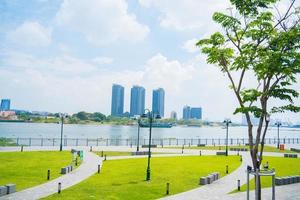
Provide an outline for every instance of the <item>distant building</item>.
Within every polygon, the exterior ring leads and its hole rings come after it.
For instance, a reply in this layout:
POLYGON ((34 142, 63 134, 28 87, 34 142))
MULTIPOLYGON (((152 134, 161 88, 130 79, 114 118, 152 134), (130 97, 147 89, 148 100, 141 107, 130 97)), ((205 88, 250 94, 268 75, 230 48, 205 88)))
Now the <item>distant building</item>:
POLYGON ((133 86, 131 89, 130 109, 130 114, 131 116, 140 115, 144 114, 145 106, 145 89, 143 87, 139 86, 133 86))
POLYGON ((183 111, 183 119, 186 120, 190 119, 191 110, 190 106, 184 106, 183 111))
POLYGON ((175 119, 176 121, 177 117, 177 113, 174 111, 172 111, 170 115, 171 120, 172 119, 175 119))
POLYGON ((184 105, 183 112, 183 118, 184 120, 195 119, 202 119, 202 108, 200 107, 191 107, 186 105, 185 107, 184 105))
POLYGON ((190 114, 190 118, 193 119, 202 119, 202 108, 200 107, 193 107, 192 109, 191 107, 190 114))
POLYGON ((112 89, 112 93, 111 110, 111 115, 114 116, 121 116, 123 115, 124 105, 124 87, 120 85, 114 84, 113 83, 112 89))
POLYGON ((3 111, 9 111, 10 109, 10 99, 2 99, 1 101, 0 110, 3 111))
POLYGON ((0 119, 15 120, 17 120, 17 117, 15 111, 0 111, 0 119))
POLYGON ((154 114, 159 115, 162 117, 164 117, 164 105, 165 93, 164 89, 161 88, 157 88, 159 89, 153 90, 152 99, 152 110, 154 114))

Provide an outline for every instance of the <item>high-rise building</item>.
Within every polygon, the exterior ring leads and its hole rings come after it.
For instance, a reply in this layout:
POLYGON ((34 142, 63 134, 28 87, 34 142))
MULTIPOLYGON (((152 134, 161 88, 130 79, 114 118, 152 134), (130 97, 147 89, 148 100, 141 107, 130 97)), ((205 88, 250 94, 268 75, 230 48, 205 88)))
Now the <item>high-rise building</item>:
POLYGON ((170 115, 171 120, 172 119, 175 119, 176 121, 177 117, 177 113, 174 111, 172 111, 170 115))
POLYGON ((202 119, 202 108, 200 107, 192 107, 190 111, 190 118, 193 119, 202 119))
POLYGON ((111 110, 111 115, 114 116, 121 116, 123 115, 124 105, 124 87, 120 85, 116 84, 113 84, 112 89, 112 93, 111 110))
POLYGON ((186 106, 188 105, 184 106, 183 111, 183 119, 186 120, 190 119, 191 110, 190 106, 186 106))
POLYGON ((130 109, 130 115, 133 116, 138 115, 142 115, 144 113, 145 107, 145 89, 143 87, 139 86, 133 86, 131 89, 130 109))
POLYGON ((155 90, 153 90, 152 97, 152 110, 155 115, 161 115, 159 116, 164 117, 164 103, 165 93, 164 89, 160 88, 159 88, 155 90))
POLYGON ((2 99, 1 101, 0 110, 3 111, 9 111, 10 109, 10 99, 2 99))

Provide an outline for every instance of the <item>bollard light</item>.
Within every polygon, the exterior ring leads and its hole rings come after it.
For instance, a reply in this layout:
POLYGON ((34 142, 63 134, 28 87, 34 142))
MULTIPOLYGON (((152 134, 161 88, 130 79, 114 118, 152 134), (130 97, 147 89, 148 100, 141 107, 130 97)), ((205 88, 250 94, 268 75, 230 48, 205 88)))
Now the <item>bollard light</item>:
POLYGON ((244 161, 243 160, 242 155, 240 155, 240 162, 244 161))
POLYGON ((50 169, 48 169, 47 174, 47 180, 50 180, 50 169))
POLYGON ((226 165, 226 174, 228 174, 228 165, 226 165))
POLYGON ((104 155, 103 149, 101 152, 101 157, 105 156, 104 155))
POLYGON ((200 149, 200 151, 200 157, 202 154, 200 149))
POLYGON ((104 160, 105 162, 106 160, 106 155, 105 153, 104 160))
POLYGON ((100 164, 98 164, 98 175, 100 172, 100 164))
POLYGON ((61 182, 59 182, 58 185, 58 194, 62 193, 61 192, 61 182))
POLYGON ((166 186, 166 195, 169 195, 170 191, 170 183, 167 183, 166 186))
POLYGON ((237 180, 237 188, 239 192, 240 190, 240 180, 237 180))
POLYGON ((21 152, 23 152, 23 144, 21 147, 21 152))
POLYGON ((76 167, 78 164, 78 157, 76 157, 75 162, 76 167))

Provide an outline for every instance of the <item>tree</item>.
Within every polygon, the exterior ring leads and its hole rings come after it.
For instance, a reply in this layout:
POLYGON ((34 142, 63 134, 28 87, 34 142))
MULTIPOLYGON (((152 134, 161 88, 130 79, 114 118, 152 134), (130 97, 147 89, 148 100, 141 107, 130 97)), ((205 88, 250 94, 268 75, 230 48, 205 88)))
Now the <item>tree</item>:
POLYGON ((78 112, 78 113, 74 115, 80 120, 88 120, 89 119, 88 115, 89 114, 83 111, 80 111, 82 112, 78 112))
MULTIPOLYGON (((200 47, 203 53, 207 55, 207 63, 217 65, 221 70, 229 79, 230 83, 230 87, 233 91, 238 102, 238 106, 234 113, 241 113, 246 116, 248 127, 248 132, 250 152, 254 169, 259 169, 262 162, 264 143, 265 138, 269 124, 269 118, 271 114, 285 111, 300 112, 300 107, 294 105, 294 99, 298 97, 299 93, 291 86, 297 82, 296 76, 300 71, 300 24, 299 10, 295 5, 295 0, 288 1, 288 9, 283 13, 275 6, 280 0, 230 0, 236 11, 235 15, 231 14, 229 15, 218 12, 214 13, 213 20, 222 26, 222 32, 213 33, 209 38, 200 40, 196 45, 200 47), (254 137, 254 128, 251 119, 251 114, 259 118, 259 123, 254 137), (276 98, 277 106, 271 106, 269 101, 276 98), (255 80, 255 86, 247 84, 247 80, 255 80)), ((261 198, 260 179, 257 189, 259 199, 261 198)))

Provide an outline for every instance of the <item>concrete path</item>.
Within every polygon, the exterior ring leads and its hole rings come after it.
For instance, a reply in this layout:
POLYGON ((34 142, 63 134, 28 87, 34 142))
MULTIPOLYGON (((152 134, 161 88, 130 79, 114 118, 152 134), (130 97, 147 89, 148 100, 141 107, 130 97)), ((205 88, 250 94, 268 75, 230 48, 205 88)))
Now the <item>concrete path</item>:
POLYGON ((93 153, 90 152, 85 150, 84 153, 83 161, 79 167, 73 171, 56 179, 37 186, 27 189, 8 195, 1 197, 0 196, 0 200, 28 200, 39 199, 48 196, 52 194, 57 193, 58 189, 58 183, 61 182, 62 189, 65 189, 74 185, 82 181, 97 172, 98 168, 98 164, 102 164, 102 159, 98 156, 93 153))

